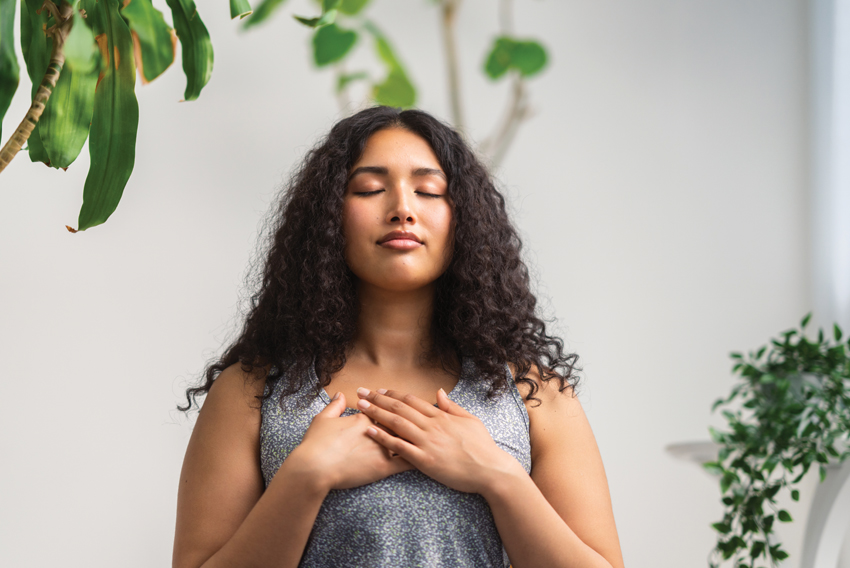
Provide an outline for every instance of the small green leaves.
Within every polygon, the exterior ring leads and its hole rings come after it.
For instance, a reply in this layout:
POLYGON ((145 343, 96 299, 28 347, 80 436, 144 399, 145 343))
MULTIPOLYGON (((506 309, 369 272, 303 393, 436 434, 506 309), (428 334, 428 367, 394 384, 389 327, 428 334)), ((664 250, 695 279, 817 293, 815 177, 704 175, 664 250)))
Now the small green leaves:
POLYGON ((547 54, 542 45, 533 40, 525 41, 516 40, 507 36, 501 36, 496 38, 492 47, 485 61, 484 68, 485 73, 493 80, 500 78, 510 69, 514 69, 524 77, 529 77, 541 71, 547 63, 547 54))
POLYGON ((230 9, 231 19, 234 19, 238 17, 242 19, 251 14, 252 10, 248 0, 230 0, 230 9))
POLYGON ((714 401, 711 410, 720 409, 729 426, 723 431, 709 429, 713 440, 721 445, 717 461, 703 464, 706 470, 720 474, 721 501, 726 508, 722 522, 712 525, 720 534, 708 565, 719 566, 718 560, 734 558, 736 567, 742 560, 741 547, 748 555, 746 566, 755 565, 755 559, 766 557, 774 563, 788 557, 778 544, 770 546, 774 522, 793 522, 787 510, 772 512, 781 491, 787 489, 793 501, 800 501, 800 491, 794 487, 816 463, 822 480, 826 477, 831 459, 843 460, 850 456, 850 451, 840 452, 834 447, 837 440, 847 440, 850 428, 850 348, 842 342, 843 332, 834 324, 830 335, 819 329, 815 341, 806 337, 802 330, 812 317, 809 313, 801 322, 800 328, 785 331, 765 345, 744 355, 736 352, 730 354, 734 362, 733 371, 739 378, 728 397, 714 401), (737 396, 739 400, 735 406, 727 406, 737 396))
MULTIPOLYGON (((46 10, 41 10, 42 1, 37 0, 22 0, 20 4, 21 8, 21 45, 29 77, 32 83, 31 94, 33 100, 46 71, 52 46, 52 39, 47 38, 42 29, 47 28, 48 14, 46 10)), ((39 161, 49 165, 49 159, 41 140, 39 125, 36 125, 27 142, 27 148, 31 162, 39 161)))
POLYGON ((335 24, 329 24, 318 29, 315 33, 312 41, 313 47, 314 63, 319 67, 321 67, 338 61, 345 57, 357 41, 358 36, 355 31, 341 28, 335 24))
POLYGON ((722 534, 727 534, 731 531, 731 527, 728 523, 722 522, 718 522, 711 525, 716 531, 722 534))
POLYGON ((132 0, 122 8, 121 13, 128 22, 137 49, 135 50, 137 67, 141 73, 143 83, 152 81, 158 77, 173 63, 175 56, 175 47, 171 28, 167 25, 161 12, 152 6, 151 0, 132 0))
POLYGON ((812 314, 810 311, 801 321, 800 326, 801 328, 805 328, 811 319, 812 314))
POLYGON ((19 84, 19 67, 14 47, 14 17, 17 0, 0 0, 0 143, 2 143, 2 121, 19 84))
POLYGON ((243 29, 247 29, 261 23, 266 20, 277 11, 277 9, 287 0, 263 0, 256 8, 253 13, 243 24, 243 29))
POLYGON ((188 101, 197 99, 202 89, 206 85, 210 78, 213 66, 213 49, 209 34, 198 13, 193 0, 166 0, 171 10, 174 26, 182 47, 182 60, 184 72, 187 78, 187 84, 184 94, 184 100, 188 101))

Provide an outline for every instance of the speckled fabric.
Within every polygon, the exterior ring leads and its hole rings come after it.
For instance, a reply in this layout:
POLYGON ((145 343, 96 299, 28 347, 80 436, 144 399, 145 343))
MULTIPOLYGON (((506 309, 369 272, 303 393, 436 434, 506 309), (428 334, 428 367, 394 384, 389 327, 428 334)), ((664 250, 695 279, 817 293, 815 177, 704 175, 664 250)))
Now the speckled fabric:
MULTIPOLYGON (((488 504, 481 495, 453 490, 414 469, 356 488, 330 491, 320 509, 299 566, 305 568, 372 568, 387 567, 506 568, 511 564, 504 549, 488 504)), ((481 419, 498 446, 516 458, 529 474, 531 470, 531 453, 528 414, 507 367, 510 391, 491 401, 485 398, 489 384, 482 382, 472 361, 464 357, 459 381, 448 397, 481 419)), ((265 400, 262 408, 261 443, 261 469, 267 486, 287 456, 301 441, 314 416, 331 401, 324 388, 315 397, 315 388, 319 381, 311 365, 308 389, 286 398, 281 407, 279 400, 282 381, 271 384, 272 396, 265 400)), ((360 410, 347 408, 341 416, 348 416, 360 410)))

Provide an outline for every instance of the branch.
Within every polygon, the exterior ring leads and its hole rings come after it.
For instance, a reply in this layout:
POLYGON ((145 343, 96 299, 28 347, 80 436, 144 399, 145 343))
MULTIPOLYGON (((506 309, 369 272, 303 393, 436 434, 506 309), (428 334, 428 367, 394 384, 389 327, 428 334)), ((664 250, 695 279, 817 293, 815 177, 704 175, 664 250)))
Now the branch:
POLYGON ((525 87, 525 82, 517 71, 512 78, 512 86, 511 95, 505 115, 498 129, 481 143, 482 152, 490 155, 491 167, 495 169, 499 166, 516 134, 521 123, 534 115, 528 101, 528 94, 525 87))
MULTIPOLYGON (((505 114, 501 122, 488 137, 483 140, 480 145, 481 152, 489 156, 491 168, 496 169, 503 159, 522 121, 533 116, 528 103, 528 94, 525 87, 525 82, 518 72, 513 72, 511 94, 505 114)), ((513 36, 513 22, 511 0, 499 0, 499 14, 500 34, 504 36, 513 36)))
POLYGON ((455 127, 464 137, 466 136, 465 121, 461 100, 460 81, 455 33, 456 13, 461 0, 442 0, 441 5, 442 9, 441 28, 443 37, 448 75, 449 96, 453 123, 455 127))
POLYGON ((48 66, 44 76, 37 90, 31 105, 24 118, 14 133, 0 151, 0 173, 4 170, 20 150, 31 134, 38 122, 60 75, 65 61, 64 44, 73 23, 73 7, 64 0, 59 8, 50 0, 45 0, 42 9, 47 9, 56 20, 56 24, 45 30, 45 34, 53 38, 53 45, 48 66))

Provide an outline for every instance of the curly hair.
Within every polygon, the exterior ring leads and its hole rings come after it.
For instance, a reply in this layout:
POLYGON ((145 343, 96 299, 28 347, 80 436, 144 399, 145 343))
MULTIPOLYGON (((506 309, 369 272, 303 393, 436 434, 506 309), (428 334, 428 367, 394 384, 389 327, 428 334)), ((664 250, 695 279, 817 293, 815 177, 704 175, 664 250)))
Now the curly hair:
POLYGON ((341 224, 344 192, 349 171, 360 157, 370 136, 380 130, 400 127, 427 140, 446 175, 454 235, 452 256, 446 271, 437 280, 431 329, 432 347, 426 357, 457 373, 460 357, 470 357, 484 380, 490 382, 488 397, 492 398, 509 387, 503 364, 511 361, 516 367, 516 381, 530 385, 526 400, 533 400, 538 387, 527 375, 534 364, 544 381, 559 379, 559 392, 578 384, 577 354, 565 353, 562 339, 547 334, 545 323, 536 314, 537 299, 530 289, 529 271, 520 256, 522 243, 507 214, 504 196, 497 190, 487 169, 455 130, 423 111, 377 106, 359 112, 336 123, 324 139, 310 149, 285 186, 270 223, 268 241, 258 255, 263 265, 239 336, 218 359, 205 367, 202 385, 186 389, 187 406, 176 408, 185 412, 209 391, 215 379, 225 368, 240 362, 242 371, 258 380, 286 380, 281 398, 304 389, 308 370, 313 363, 322 389, 329 384, 331 375, 344 367, 347 351, 354 339, 359 310, 355 277, 344 260, 345 241, 341 224))

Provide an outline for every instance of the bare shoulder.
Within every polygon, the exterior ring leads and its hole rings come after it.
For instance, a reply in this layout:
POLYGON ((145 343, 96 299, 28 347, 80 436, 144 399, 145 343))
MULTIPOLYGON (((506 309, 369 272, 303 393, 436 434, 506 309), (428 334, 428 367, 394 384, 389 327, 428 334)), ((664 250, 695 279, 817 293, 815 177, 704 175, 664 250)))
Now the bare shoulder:
POLYGON ((260 401, 254 397, 263 395, 265 384, 264 370, 247 375, 237 363, 223 370, 213 383, 200 411, 185 454, 178 493, 177 514, 173 559, 174 567, 199 566, 225 544, 235 532, 259 499, 265 487, 259 463, 259 432, 261 420, 260 401))
MULTIPOLYGON (((531 477, 542 493, 571 529, 588 545, 599 553, 616 568, 622 567, 623 563, 606 476, 600 453, 588 420, 579 400, 571 386, 559 392, 560 380, 556 378, 543 382, 537 369, 532 368, 527 377, 537 385, 538 389, 534 395, 541 403, 525 400, 530 390, 528 383, 517 383, 517 387, 523 398, 529 415, 532 462, 531 477)), ((516 367, 511 365, 512 373, 516 367)))
POLYGON ((225 368, 214 381, 206 398, 201 411, 209 407, 217 411, 225 407, 242 412, 254 411, 259 414, 260 408, 259 400, 255 398, 264 394, 267 372, 267 368, 257 368, 251 374, 243 371, 240 362, 225 368))

